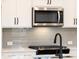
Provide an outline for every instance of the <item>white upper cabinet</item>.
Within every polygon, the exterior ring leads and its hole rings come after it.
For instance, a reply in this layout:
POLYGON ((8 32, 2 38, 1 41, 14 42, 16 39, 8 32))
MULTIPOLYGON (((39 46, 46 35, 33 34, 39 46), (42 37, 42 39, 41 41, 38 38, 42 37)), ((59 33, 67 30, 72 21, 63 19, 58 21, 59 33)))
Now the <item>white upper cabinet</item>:
POLYGON ((30 28, 32 27, 32 11, 31 4, 31 0, 17 0, 17 17, 19 21, 18 22, 18 26, 20 27, 24 27, 27 28, 25 27, 30 28))
POLYGON ((51 0, 51 4, 49 5, 61 7, 63 8, 63 4, 64 0, 51 0))
POLYGON ((33 8, 35 6, 46 6, 47 4, 47 0, 32 0, 32 4, 33 8))
POLYGON ((31 9, 31 0, 2 0, 2 27, 5 28, 31 28, 32 26, 32 21, 31 23, 32 18, 31 15, 32 17, 31 12, 32 14, 31 9))
POLYGON ((13 27, 16 23, 16 0, 2 0, 2 27, 13 27))
POLYGON ((64 0, 64 26, 62 27, 67 28, 76 28, 77 27, 77 23, 76 10, 76 0, 64 0))
POLYGON ((34 6, 63 6, 63 0, 32 0, 33 3, 31 4, 34 6))

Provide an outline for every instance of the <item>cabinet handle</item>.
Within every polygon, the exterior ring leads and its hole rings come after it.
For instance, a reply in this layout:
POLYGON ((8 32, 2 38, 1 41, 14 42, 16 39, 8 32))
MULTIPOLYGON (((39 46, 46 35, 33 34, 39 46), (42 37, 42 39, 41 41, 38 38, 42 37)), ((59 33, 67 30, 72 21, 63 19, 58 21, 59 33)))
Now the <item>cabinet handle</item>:
POLYGON ((51 0, 50 1, 49 5, 50 3, 51 5, 51 0))
POLYGON ((77 24, 77 18, 75 18, 76 22, 76 26, 77 24))
POLYGON ((14 24, 16 24, 16 17, 14 17, 14 24))
POLYGON ((74 26, 75 24, 75 17, 74 19, 74 26))
POLYGON ((17 16, 17 25, 19 22, 19 20, 17 16))
POLYGON ((77 25, 77 18, 74 18, 74 25, 77 25))
POLYGON ((49 4, 49 0, 47 0, 47 4, 49 4))

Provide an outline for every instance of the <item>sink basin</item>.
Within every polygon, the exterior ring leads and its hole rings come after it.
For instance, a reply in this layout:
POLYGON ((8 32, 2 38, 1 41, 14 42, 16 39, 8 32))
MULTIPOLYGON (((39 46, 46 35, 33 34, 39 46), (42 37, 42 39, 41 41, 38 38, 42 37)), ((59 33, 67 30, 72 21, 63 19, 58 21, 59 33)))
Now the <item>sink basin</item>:
MULTIPOLYGON (((36 50, 37 50, 37 53, 36 54, 38 55, 43 54, 41 55, 50 54, 59 54, 60 50, 60 46, 59 45, 55 45, 47 46, 43 45, 41 46, 30 46, 28 47, 36 50)), ((70 49, 65 46, 62 46, 62 53, 64 54, 68 54, 70 50, 70 49)))

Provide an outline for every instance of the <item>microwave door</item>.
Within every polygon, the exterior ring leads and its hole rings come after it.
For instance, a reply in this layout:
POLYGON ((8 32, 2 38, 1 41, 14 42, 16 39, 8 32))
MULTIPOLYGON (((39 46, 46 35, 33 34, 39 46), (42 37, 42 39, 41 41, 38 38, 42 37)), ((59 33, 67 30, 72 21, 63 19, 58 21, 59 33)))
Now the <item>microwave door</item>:
POLYGON ((41 11, 43 10, 39 11, 36 10, 35 13, 35 23, 58 23, 58 22, 59 16, 58 18, 59 14, 58 11, 41 11))

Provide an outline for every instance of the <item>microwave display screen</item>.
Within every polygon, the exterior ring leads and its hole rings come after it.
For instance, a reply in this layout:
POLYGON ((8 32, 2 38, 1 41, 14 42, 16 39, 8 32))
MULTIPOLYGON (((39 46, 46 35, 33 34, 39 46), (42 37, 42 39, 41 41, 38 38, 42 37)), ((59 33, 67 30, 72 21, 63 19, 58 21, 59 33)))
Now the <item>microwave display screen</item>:
POLYGON ((35 13, 35 23, 57 23, 58 21, 58 12, 56 11, 48 11, 36 10, 35 13))

